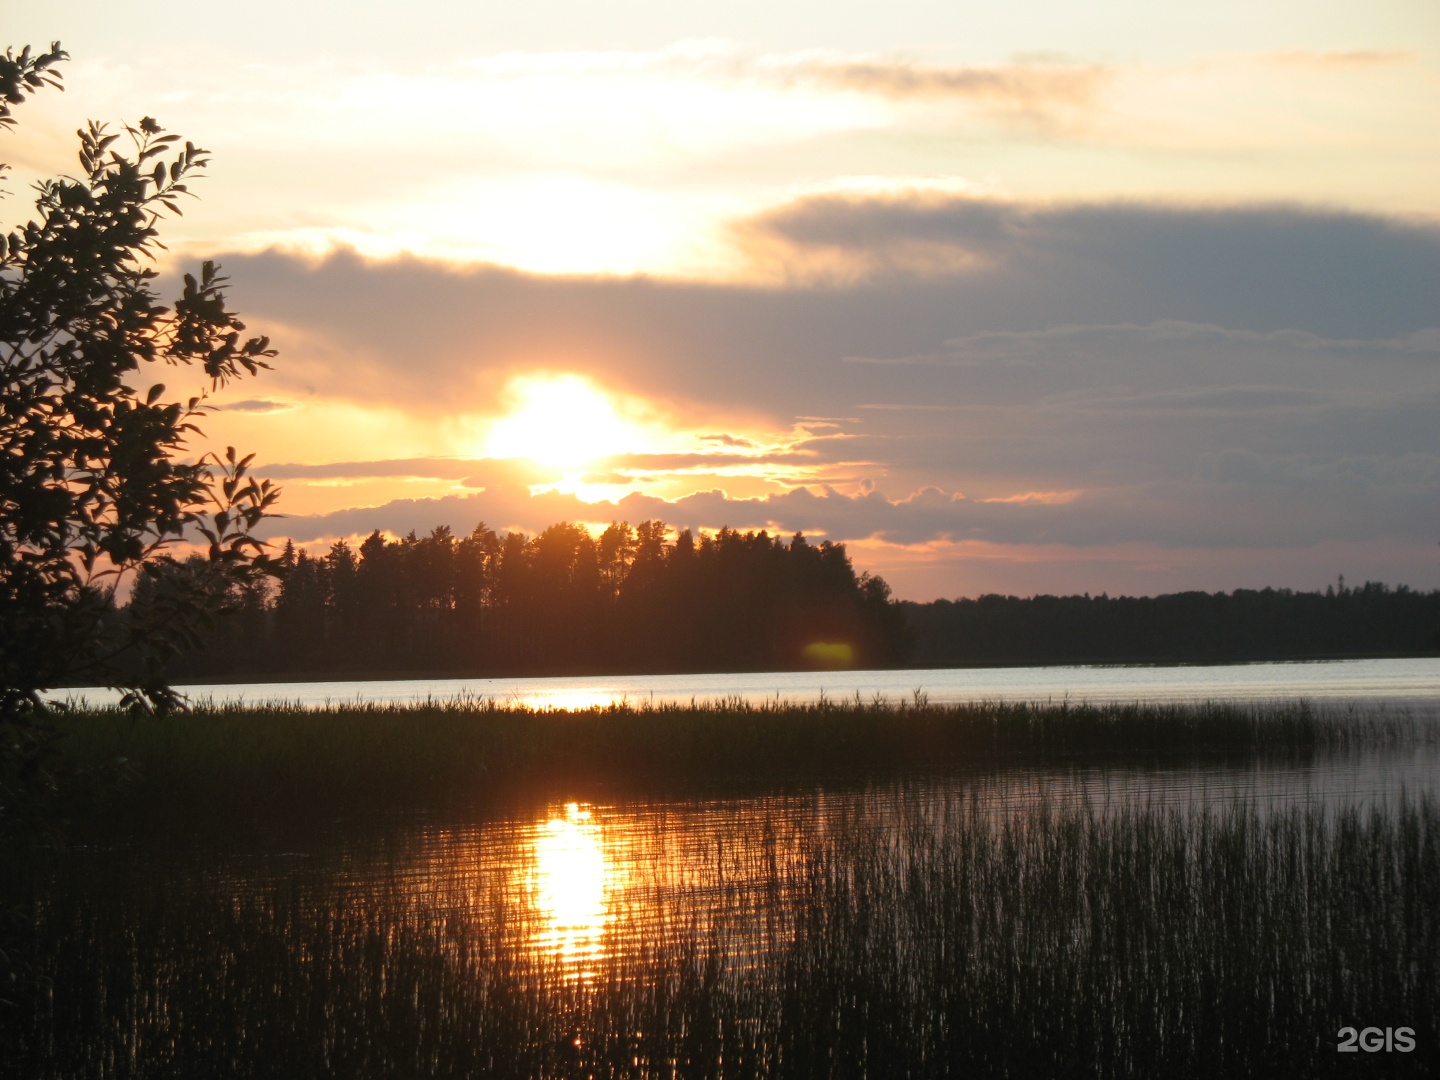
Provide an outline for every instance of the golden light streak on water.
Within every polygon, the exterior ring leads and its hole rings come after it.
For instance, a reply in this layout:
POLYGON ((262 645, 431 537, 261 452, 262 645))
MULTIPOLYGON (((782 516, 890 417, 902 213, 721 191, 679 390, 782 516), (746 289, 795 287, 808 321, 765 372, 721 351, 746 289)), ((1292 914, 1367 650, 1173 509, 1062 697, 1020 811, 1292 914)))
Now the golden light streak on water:
POLYGON ((530 900, 541 921, 532 944, 537 954, 558 960, 567 978, 586 979, 594 976, 596 966, 605 959, 607 930, 614 918, 613 912, 621 882, 606 849, 604 833, 589 809, 573 802, 566 805, 562 814, 550 817, 536 828, 533 843, 533 870, 530 881, 530 900))
POLYGON ((519 707, 537 710, 556 710, 583 711, 591 709, 604 709, 625 702, 629 696, 622 691, 602 689, 558 690, 537 693, 513 695, 507 703, 513 703, 519 707))

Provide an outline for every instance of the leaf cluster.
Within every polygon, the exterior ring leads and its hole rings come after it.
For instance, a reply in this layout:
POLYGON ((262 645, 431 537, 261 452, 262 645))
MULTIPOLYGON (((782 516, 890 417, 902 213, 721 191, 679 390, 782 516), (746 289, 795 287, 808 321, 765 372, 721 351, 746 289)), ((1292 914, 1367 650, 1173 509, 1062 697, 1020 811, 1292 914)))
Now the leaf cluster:
POLYGON ((36 54, 26 45, 18 55, 9 47, 0 61, 0 127, 10 127, 16 123, 11 115, 12 106, 22 103, 27 94, 46 86, 63 89, 61 75, 51 69, 62 60, 68 59, 68 54, 61 49, 59 42, 53 42, 49 51, 36 54))

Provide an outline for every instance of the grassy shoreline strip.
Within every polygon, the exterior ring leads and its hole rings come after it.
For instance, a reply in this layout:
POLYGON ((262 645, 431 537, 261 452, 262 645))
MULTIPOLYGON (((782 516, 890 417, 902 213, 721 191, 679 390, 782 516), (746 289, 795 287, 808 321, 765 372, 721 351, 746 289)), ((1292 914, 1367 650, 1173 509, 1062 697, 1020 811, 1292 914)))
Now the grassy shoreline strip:
POLYGON ((1440 727, 1405 713, 1317 709, 1304 702, 1260 705, 1050 705, 987 703, 933 706, 922 699, 902 705, 857 701, 806 704, 725 702, 694 706, 626 705, 575 711, 547 710, 469 701, 412 705, 339 705, 327 708, 217 706, 164 717, 133 717, 115 710, 73 711, 56 717, 66 757, 78 775, 78 807, 164 807, 262 813, 312 807, 342 810, 401 809, 474 801, 537 784, 587 782, 670 786, 898 775, 979 766, 1056 763, 1068 760, 1138 762, 1201 758, 1233 760, 1292 758, 1345 748, 1433 741, 1440 727))

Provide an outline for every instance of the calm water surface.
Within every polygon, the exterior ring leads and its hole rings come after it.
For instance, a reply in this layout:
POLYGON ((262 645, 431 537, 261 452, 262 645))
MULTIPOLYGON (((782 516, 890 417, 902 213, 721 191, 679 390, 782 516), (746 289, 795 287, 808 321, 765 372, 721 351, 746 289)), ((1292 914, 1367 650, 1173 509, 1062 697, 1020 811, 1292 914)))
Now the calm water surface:
MULTIPOLYGON (((480 928, 519 961, 562 981, 591 979, 606 961, 622 960, 675 938, 723 925, 726 935, 760 949, 776 926, 793 922, 784 890, 831 828, 861 825, 880 841, 923 829, 941 842, 958 819, 977 815, 1000 825, 1040 809, 1088 811, 1102 816, 1155 806, 1178 811, 1256 809, 1264 816, 1297 804, 1369 812, 1422 796, 1440 798, 1440 746, 1430 743, 1264 766, 1014 768, 974 775, 738 797, 569 801, 559 796, 498 818, 460 822, 419 816, 355 830, 341 822, 282 833, 243 828, 221 837, 180 832, 71 852, 54 900, 68 923, 104 922, 134 903, 133 918, 154 922, 146 931, 174 938, 158 953, 174 964, 207 966, 217 960, 185 942, 206 927, 192 924, 191 903, 220 904, 286 938, 309 918, 328 922, 329 930, 360 934, 377 920, 480 928)), ((283 950, 303 954, 310 946, 298 939, 284 941, 283 950)))
MULTIPOLYGON (((288 702, 311 706, 360 702, 403 703, 464 698, 510 702, 532 707, 587 708, 623 702, 660 704, 720 701, 816 701, 819 697, 907 700, 918 690, 936 704, 979 700, 1185 703, 1210 700, 1259 701, 1306 699, 1327 703, 1352 702, 1440 710, 1440 657, 1215 665, 1109 665, 814 672, 782 672, 592 677, 304 682, 193 685, 184 688, 192 700, 220 703, 288 702)), ((94 704, 113 704, 119 696, 105 689, 58 691, 57 696, 94 704)))
MULTIPOLYGON (((556 790, 482 819, 411 815, 380 824, 327 821, 167 828, 64 852, 38 870, 35 936, 46 995, 28 1027, 11 1030, 32 1077, 243 1075, 348 1076, 582 1076, 586 1042, 603 1025, 608 1055, 648 1065, 596 1075, 713 1075, 683 1068, 689 1032, 711 1026, 736 1041, 792 1038, 791 1011, 808 1009, 810 979, 876 979, 873 1001, 920 1001, 895 1008, 900 1045, 945 1045, 928 1017, 962 999, 910 979, 935 970, 936 948, 961 949, 1001 989, 968 1009, 1018 1002, 1084 972, 1086 934, 1104 935, 1103 956, 1122 946, 1123 928, 1078 906, 1060 932, 1025 931, 1010 944, 994 930, 940 929, 929 911, 991 913, 1000 929, 1026 926, 1026 870, 1008 884, 1009 911, 943 884, 987 828, 1015 827, 1017 838, 1055 836, 1055 812, 1120 823, 1131 810, 1282 821, 1292 810, 1389 815, 1418 798, 1440 800, 1440 742, 1426 723, 1415 738, 1359 751, 1226 766, 1016 768, 862 786, 823 784, 734 797, 717 791, 674 800, 556 790), (686 978, 729 989, 723 1019, 684 1012, 708 1001, 686 978), (1022 990, 1007 991, 1012 948, 1028 949, 1022 990), (814 900, 836 886, 850 899, 834 912, 814 900), (661 1050, 645 1047, 663 1029, 661 1050)), ((1326 707, 1377 707, 1440 716, 1440 659, 1182 667, 1073 667, 579 679, 412 681, 192 687, 194 698, 220 701, 405 702, 466 697, 566 708, 619 702, 908 697, 918 689, 932 700, 1258 701, 1308 698, 1326 707)), ((1375 985, 1397 985, 1408 968, 1363 941, 1352 957, 1302 919, 1270 948, 1285 963, 1288 947, 1342 971, 1379 957, 1375 985)), ((1195 984, 1165 981, 1144 958, 1101 971, 1100 998, 1139 985, 1126 1022, 1195 984)), ((1332 1013, 1357 1007, 1287 991, 1307 1054, 1332 1013)), ((1203 965, 1224 936, 1179 920, 1153 932, 1191 941, 1190 961, 1203 965)), ((1132 879, 1098 863, 1085 873, 1110 874, 1106 903, 1123 901, 1132 879)), ((1300 974, 1296 986, 1344 989, 1344 981, 1300 974)), ((1240 983, 1195 1001, 1246 1000, 1240 983)), ((1142 1061, 1154 1033, 1143 1025, 1130 1052, 1142 1061)), ((1034 881, 1067 880, 1039 856, 1034 881)), ((997 1031, 1055 1019, 1014 1020, 1001 1009, 997 1031)), ((824 1022, 851 1014, 842 994, 824 1022)), ((939 1050, 919 1074, 933 1073, 951 1051, 939 1050)), ((1065 989, 1045 1009, 1081 999, 1065 989)), ((1326 917, 1350 926, 1357 908, 1326 917)))
MULTIPOLYGON (((605 1008, 607 1050, 665 1027, 664 1047, 638 1075, 676 1076, 690 1020, 664 1010, 687 1007, 687 976, 731 989, 722 1030, 784 1032, 773 1000, 748 1014, 746 985, 788 985, 775 968, 801 940, 819 944, 807 964, 884 964, 910 970, 895 948, 928 952, 929 916, 905 915, 911 902, 927 902, 926 884, 990 826, 1016 825, 1024 838, 1051 813, 1078 810, 1105 820, 1135 810, 1258 814, 1260 822, 1294 807, 1321 807, 1329 814, 1387 812, 1408 799, 1440 796, 1440 747, 1425 739, 1405 746, 1256 767, 1010 769, 919 781, 669 800, 546 797, 483 821, 417 816, 358 826, 339 821, 171 830, 68 851, 40 874, 35 932, 46 995, 33 1027, 21 1033, 33 1076, 181 1076, 206 1074, 324 1076, 467 1075, 582 1076, 577 1061, 605 1008), (814 903, 837 867, 861 891, 837 914, 814 903), (864 926, 865 954, 845 960, 864 926), (827 930, 832 913, 849 921, 827 930)), ((990 949, 985 933, 965 948, 990 949)))

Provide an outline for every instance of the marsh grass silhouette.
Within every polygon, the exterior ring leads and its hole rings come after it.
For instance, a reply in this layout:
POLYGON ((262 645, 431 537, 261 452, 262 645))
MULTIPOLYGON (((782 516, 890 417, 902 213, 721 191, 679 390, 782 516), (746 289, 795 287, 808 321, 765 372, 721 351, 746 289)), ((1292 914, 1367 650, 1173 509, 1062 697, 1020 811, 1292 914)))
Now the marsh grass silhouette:
MULTIPOLYGON (((731 914, 709 921, 686 917, 686 905, 713 902, 698 884, 670 899, 675 917, 636 948, 605 957, 580 982, 524 947, 534 914, 484 920, 452 905, 418 903, 412 872, 369 867, 350 850, 321 872, 246 880, 245 864, 134 879, 126 852, 52 878, 37 930, 41 965, 52 988, 27 1011, 0 1014, 9 1065, 34 1078, 230 1075, 321 1077, 1157 1076, 1350 1075, 1333 1042, 1344 1023, 1410 1024, 1421 1047, 1435 1046, 1440 953, 1440 811, 1432 800, 1406 801, 1367 811, 1292 804, 1265 810, 1241 803, 1219 811, 1142 805, 1104 813, 1037 803, 1000 818, 958 791, 939 806, 898 798, 884 814, 856 799, 786 832, 783 858, 756 861, 757 887, 733 890, 731 914), (745 919, 767 927, 761 938, 736 931, 745 919)), ((430 868, 429 896, 462 896, 475 871, 463 861, 430 868)), ((733 841, 761 851, 774 842, 769 823, 751 818, 733 841)))
MULTIPOLYGON (((1390 799, 1363 810, 1308 803, 1055 805, 1035 786, 1033 766, 1159 768, 1188 763, 1286 767, 1358 750, 1433 745, 1434 725, 1402 714, 1327 713, 1305 706, 938 706, 914 701, 604 708, 570 713, 465 701, 408 707, 206 708, 168 718, 76 711, 59 718, 71 755, 93 782, 71 800, 70 846, 8 860, 0 900, 33 913, 23 964, 30 976, 0 1012, 5 1067, 17 1076, 573 1077, 1342 1075, 1335 1034, 1345 1023, 1411 1025, 1423 1049, 1440 1037, 1440 809, 1433 799, 1390 799), (420 859, 414 836, 457 837, 586 789, 638 808, 726 797, 743 811, 720 824, 721 850, 700 877, 630 879, 603 933, 617 935, 627 919, 648 919, 619 946, 598 953, 586 977, 533 946, 545 918, 504 873, 488 876, 463 843, 420 859), (1019 792, 1018 802, 978 797, 983 785, 1019 792), (125 756, 124 781, 104 765, 125 756)), ((526 851, 502 849, 493 866, 524 866, 526 851)), ((659 851, 676 842, 662 822, 653 826, 659 851)))
POLYGON ((1007 703, 931 704, 918 695, 911 703, 835 699, 808 704, 728 702, 685 706, 625 704, 570 711, 465 699, 416 705, 246 706, 204 706, 173 716, 134 716, 118 710, 62 712, 56 719, 74 774, 70 810, 84 817, 122 821, 127 812, 162 817, 176 813, 283 817, 298 812, 384 813, 421 807, 480 806, 516 795, 577 785, 677 792, 715 783, 741 787, 1064 762, 1122 761, 1137 765, 1188 760, 1275 762, 1367 745, 1430 742, 1440 737, 1440 726, 1406 713, 1318 709, 1307 704, 1104 705, 1007 703))

